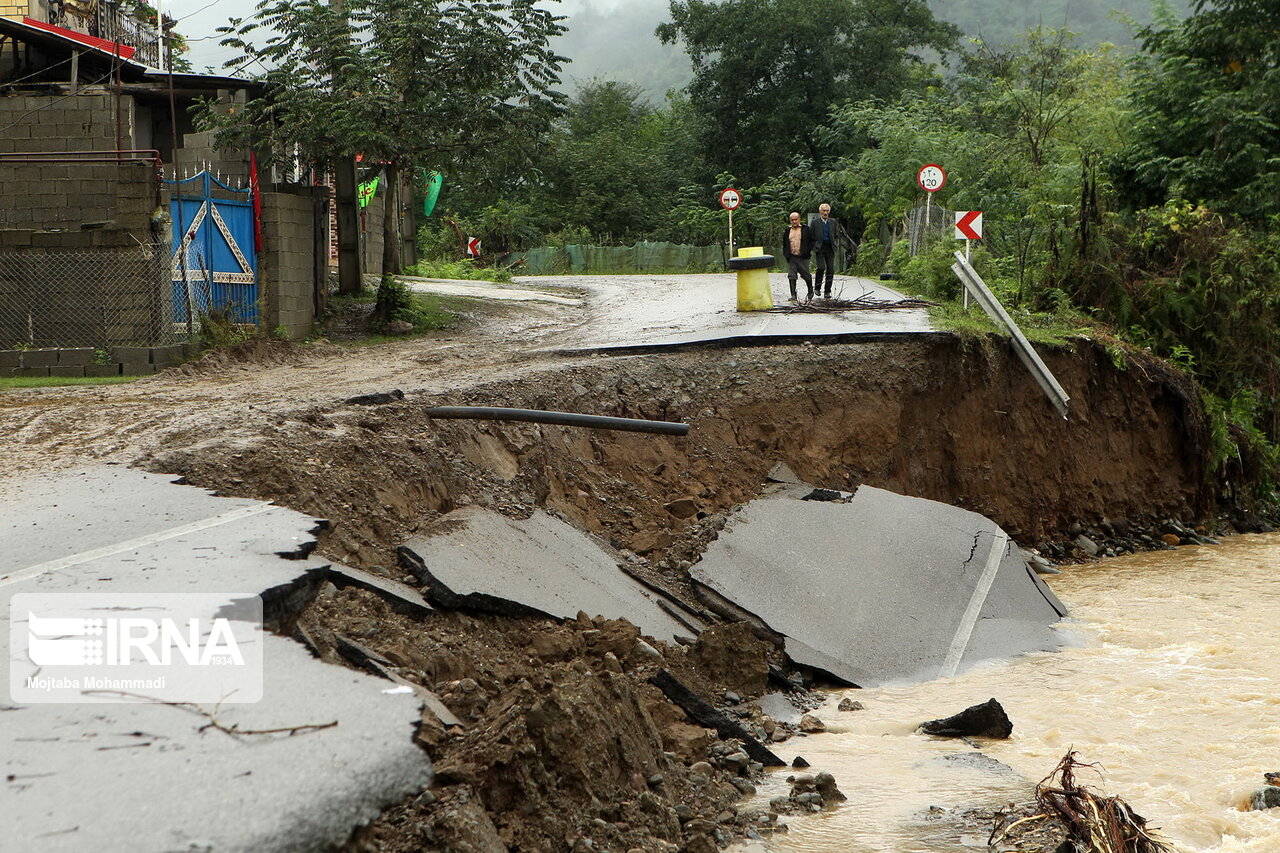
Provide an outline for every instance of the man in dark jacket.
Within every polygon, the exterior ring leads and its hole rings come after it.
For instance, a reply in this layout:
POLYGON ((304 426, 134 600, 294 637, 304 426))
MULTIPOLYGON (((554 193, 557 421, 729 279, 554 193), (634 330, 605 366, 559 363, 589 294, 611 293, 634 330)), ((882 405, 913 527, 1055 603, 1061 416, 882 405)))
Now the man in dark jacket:
POLYGON ((799 212, 792 212, 789 216, 789 226, 784 232, 782 240, 783 256, 788 266, 788 280, 790 288, 790 302, 797 303, 797 275, 803 278, 808 289, 806 301, 812 300, 814 293, 813 283, 809 270, 808 263, 812 248, 811 230, 801 224, 799 212))
POLYGON ((842 234, 847 239, 847 234, 837 221, 830 218, 831 206, 826 203, 819 205, 819 216, 812 221, 809 228, 811 236, 812 246, 815 253, 815 281, 819 294, 827 298, 832 296, 835 250, 842 234))

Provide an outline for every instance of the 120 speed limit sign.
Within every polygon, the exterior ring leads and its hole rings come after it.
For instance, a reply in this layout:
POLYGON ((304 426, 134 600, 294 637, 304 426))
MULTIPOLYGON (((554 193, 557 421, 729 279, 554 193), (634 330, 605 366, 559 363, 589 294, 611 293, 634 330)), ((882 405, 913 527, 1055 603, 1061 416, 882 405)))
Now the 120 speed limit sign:
POLYGON ((928 164, 920 169, 917 176, 917 181, 921 188, 930 193, 938 191, 945 185, 947 177, 944 169, 936 164, 928 164))

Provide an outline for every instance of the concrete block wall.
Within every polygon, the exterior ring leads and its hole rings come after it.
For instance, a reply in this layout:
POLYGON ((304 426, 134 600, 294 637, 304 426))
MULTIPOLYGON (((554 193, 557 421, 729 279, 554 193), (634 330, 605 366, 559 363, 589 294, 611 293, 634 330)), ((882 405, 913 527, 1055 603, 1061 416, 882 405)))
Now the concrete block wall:
POLYGON ((323 197, 324 188, 317 188, 317 193, 263 193, 263 222, 264 256, 259 259, 260 265, 265 264, 267 313, 266 318, 269 328, 283 327, 292 338, 303 337, 311 331, 315 318, 315 279, 316 251, 325 251, 325 244, 316 245, 314 219, 314 201, 323 197))
POLYGON ((384 224, 385 194, 385 178, 380 184, 378 193, 367 207, 363 208, 361 212, 362 233, 361 237, 362 257, 362 269, 365 275, 381 275, 383 267, 384 224))
MULTIPOLYGON (((371 202, 362 212, 362 221, 364 228, 361 239, 362 251, 362 270, 365 275, 381 275, 383 268, 383 260, 385 208, 385 179, 380 185, 378 193, 371 202)), ((412 264, 416 259, 416 230, 415 217, 403 204, 412 197, 410 189, 406 186, 401 191, 401 208, 403 212, 401 226, 401 261, 402 267, 412 264)))
POLYGON ((188 343, 151 347, 113 347, 108 350, 89 348, 56 348, 17 350, 0 350, 0 376, 42 376, 91 377, 149 375, 196 357, 199 353, 199 346, 188 343))
MULTIPOLYGON (((216 149, 213 144, 214 132, 184 133, 182 146, 178 153, 177 164, 184 178, 206 169, 225 183, 238 188, 248 185, 249 171, 249 158, 247 152, 235 153, 216 149)), ((166 164, 165 175, 167 179, 173 180, 173 163, 166 164)))
POLYGON ((171 305, 164 257, 146 255, 146 250, 138 247, 129 232, 100 231, 55 233, 0 231, 0 337, 0 346, 49 347, 102 347, 128 343, 152 345, 171 337, 171 305), (45 245, 56 238, 57 246, 45 245), (27 245, 13 245, 27 239, 27 245))
POLYGON ((116 135, 116 95, 96 87, 71 97, 59 95, 0 96, 0 127, 7 128, 0 137, 0 153, 25 152, 61 152, 66 151, 131 149, 136 147, 132 130, 135 122, 135 104, 132 96, 124 95, 119 98, 121 137, 118 147, 116 135))
MULTIPOLYGON (((151 164, 143 162, 99 163, 11 163, 0 160, 0 230, 16 230, 57 232, 100 230, 130 231, 142 242, 151 242, 152 216, 157 206, 155 169, 151 164)), ((85 241, 48 237, 43 239, 48 248, 64 245, 80 249, 85 241)))

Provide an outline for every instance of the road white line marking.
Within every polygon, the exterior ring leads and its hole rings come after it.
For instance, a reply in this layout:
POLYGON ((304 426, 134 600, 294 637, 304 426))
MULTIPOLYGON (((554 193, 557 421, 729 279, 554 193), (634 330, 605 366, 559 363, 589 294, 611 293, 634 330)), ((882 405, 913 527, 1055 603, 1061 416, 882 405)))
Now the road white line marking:
POLYGON ((946 678, 954 676, 970 641, 973 630, 993 584, 1009 540, 1002 532, 994 535, 992 546, 982 573, 960 622, 938 676, 946 678))
POLYGON ((138 549, 159 542, 218 526, 280 508, 269 504, 256 504, 251 506, 241 507, 216 516, 99 548, 35 565, 0 577, 0 586, 27 580, 48 572, 56 571, 109 556, 138 549))

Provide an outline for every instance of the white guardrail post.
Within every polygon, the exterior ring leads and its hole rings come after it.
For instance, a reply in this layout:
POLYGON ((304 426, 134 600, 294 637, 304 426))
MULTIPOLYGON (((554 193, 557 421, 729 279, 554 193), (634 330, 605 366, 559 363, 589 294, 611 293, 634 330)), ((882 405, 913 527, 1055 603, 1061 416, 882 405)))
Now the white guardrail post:
POLYGON ((1012 336, 1015 352, 1054 406, 1065 420, 1068 416, 1068 405, 1070 398, 1040 358, 1028 340, 998 300, 961 252, 957 250, 954 254, 957 262, 950 267, 960 280, 968 294, 972 296, 992 321, 999 327, 1003 327, 1012 336))

